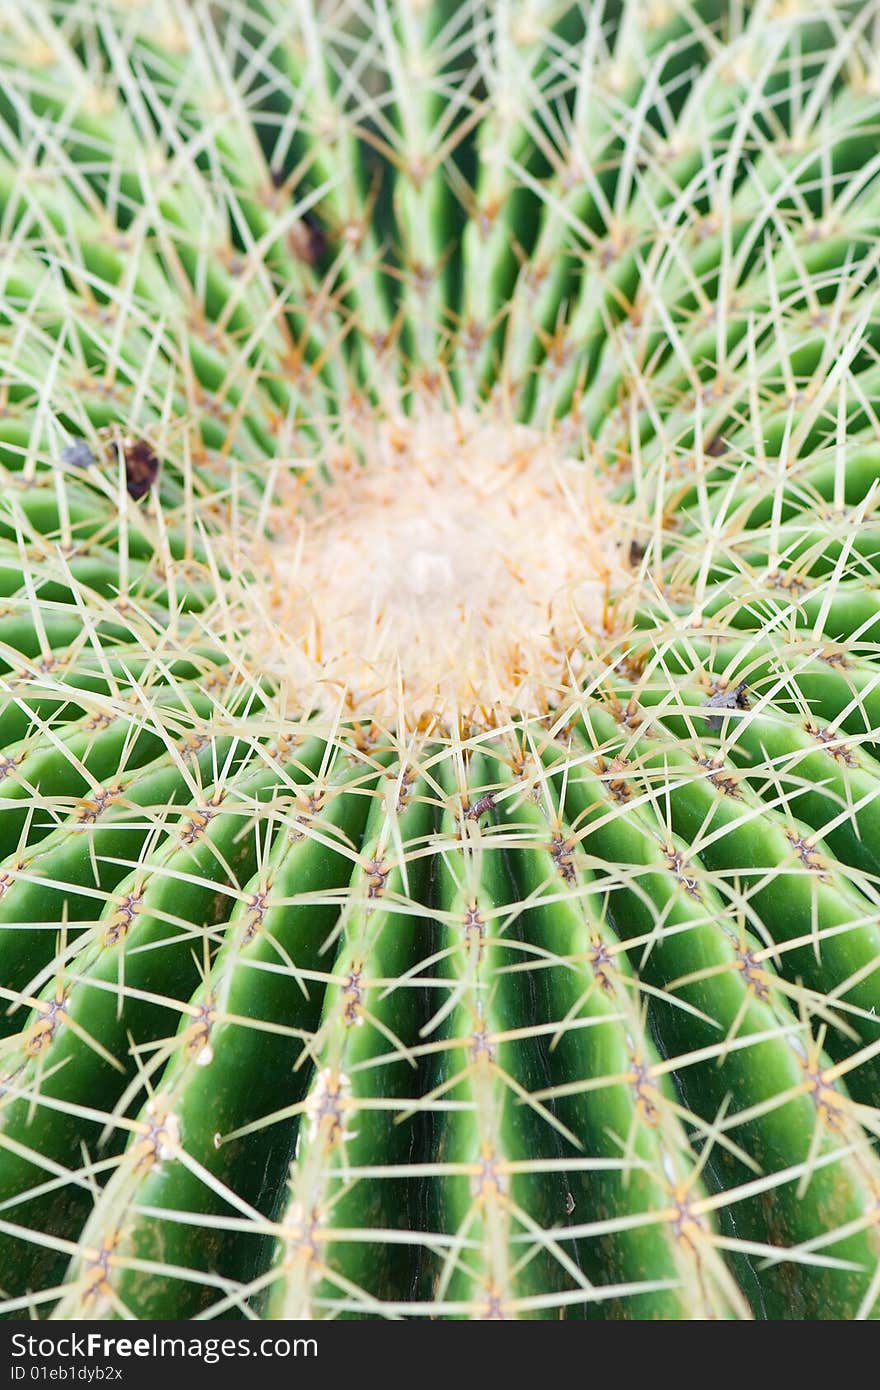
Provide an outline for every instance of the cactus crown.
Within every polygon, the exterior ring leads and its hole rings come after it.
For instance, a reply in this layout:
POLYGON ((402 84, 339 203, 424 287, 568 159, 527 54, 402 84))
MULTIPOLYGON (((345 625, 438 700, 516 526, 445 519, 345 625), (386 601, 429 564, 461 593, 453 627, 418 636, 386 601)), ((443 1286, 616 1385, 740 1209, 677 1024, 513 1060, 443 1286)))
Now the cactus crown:
POLYGON ((620 604, 631 580, 620 559, 623 528, 582 461, 560 457, 552 435, 519 425, 432 411, 414 423, 404 419, 381 429, 362 464, 347 450, 331 462, 333 477, 317 505, 304 500, 299 476, 255 560, 264 559, 266 599, 256 603, 253 587, 247 594, 241 621, 253 621, 277 680, 296 693, 300 706, 316 702, 331 710, 343 700, 348 717, 373 718, 389 728, 434 729, 487 727, 559 704, 572 685, 572 665, 583 671, 583 642, 611 627, 610 596, 616 579, 620 604))
POLYGON ((0 1310, 11 1316, 873 1317, 879 1306, 880 855, 878 211, 880 207, 880 9, 875 1, 712 0, 198 1, 28 0, 0 28, 0 998, 0 1310))

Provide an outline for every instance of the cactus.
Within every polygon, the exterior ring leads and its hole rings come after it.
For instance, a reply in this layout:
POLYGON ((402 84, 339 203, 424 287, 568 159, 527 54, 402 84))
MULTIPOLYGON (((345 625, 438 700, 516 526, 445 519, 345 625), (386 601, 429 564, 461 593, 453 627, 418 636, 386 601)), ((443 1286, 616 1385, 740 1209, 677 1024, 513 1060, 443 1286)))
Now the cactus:
POLYGON ((880 8, 874 0, 490 0, 28 1, 5 10, 0 33, 0 360, 0 1311, 12 1318, 863 1318, 880 1312, 880 761, 880 314, 880 8))

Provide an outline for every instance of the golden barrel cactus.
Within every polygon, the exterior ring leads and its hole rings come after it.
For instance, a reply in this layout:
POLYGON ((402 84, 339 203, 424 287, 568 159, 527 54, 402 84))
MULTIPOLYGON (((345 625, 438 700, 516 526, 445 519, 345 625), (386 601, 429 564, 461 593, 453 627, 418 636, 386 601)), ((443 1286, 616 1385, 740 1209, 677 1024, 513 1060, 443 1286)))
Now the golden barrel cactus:
POLYGON ((9 1317, 554 1318, 870 1318, 880 1309, 880 877, 880 315, 880 8, 874 0, 25 0, 3 9, 0 49, 0 1310, 9 1317))

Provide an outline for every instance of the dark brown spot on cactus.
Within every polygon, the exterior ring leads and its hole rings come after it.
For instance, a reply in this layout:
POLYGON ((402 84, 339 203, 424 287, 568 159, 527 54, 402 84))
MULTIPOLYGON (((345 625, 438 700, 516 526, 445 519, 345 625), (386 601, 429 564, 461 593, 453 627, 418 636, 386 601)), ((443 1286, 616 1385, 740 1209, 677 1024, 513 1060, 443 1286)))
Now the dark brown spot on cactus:
POLYGON ((495 807, 495 803, 494 794, 490 792, 480 797, 465 813, 465 819, 477 820, 487 811, 495 807))
POLYGON ((146 440, 127 436, 122 441, 121 449, 125 470, 127 491, 132 499, 136 501, 144 497, 150 490, 156 481, 160 467, 158 457, 146 440))

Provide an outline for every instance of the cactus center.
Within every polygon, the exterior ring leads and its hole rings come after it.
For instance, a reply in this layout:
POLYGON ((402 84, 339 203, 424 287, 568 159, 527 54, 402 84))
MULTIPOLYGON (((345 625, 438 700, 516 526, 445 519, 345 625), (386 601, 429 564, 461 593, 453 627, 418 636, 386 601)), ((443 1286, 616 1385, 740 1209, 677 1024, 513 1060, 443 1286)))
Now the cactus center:
POLYGON ((266 604, 249 619, 262 662, 314 706, 316 688, 326 709, 339 708, 389 724, 449 723, 462 717, 489 725, 512 713, 540 713, 556 702, 582 670, 586 654, 609 625, 609 596, 629 579, 621 564, 621 523, 587 464, 569 456, 554 436, 499 420, 436 412, 417 420, 398 419, 375 426, 354 448, 339 448, 328 458, 321 483, 314 468, 297 472, 273 521, 271 537, 253 556, 268 580, 266 604))

